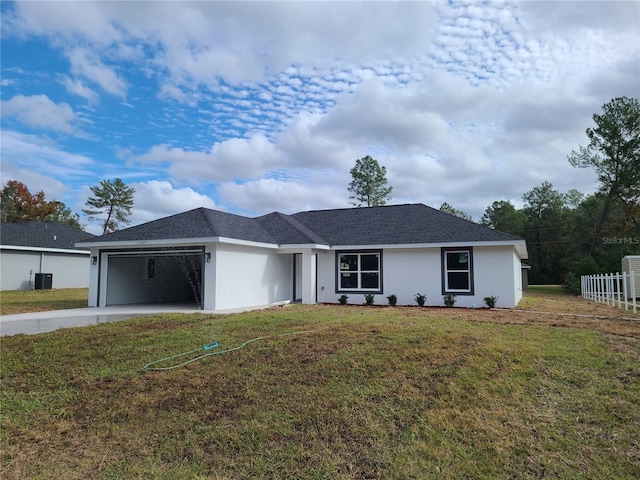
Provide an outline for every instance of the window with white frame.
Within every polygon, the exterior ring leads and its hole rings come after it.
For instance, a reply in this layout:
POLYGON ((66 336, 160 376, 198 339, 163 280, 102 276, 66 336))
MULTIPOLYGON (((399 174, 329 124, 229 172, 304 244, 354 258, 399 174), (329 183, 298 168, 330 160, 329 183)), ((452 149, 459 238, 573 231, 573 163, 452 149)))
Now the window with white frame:
POLYGON ((473 284, 473 252, 471 248, 446 248, 442 250, 442 269, 443 283, 442 288, 443 294, 451 293, 454 294, 473 294, 474 285, 473 284))
POLYGON ((381 268, 381 251, 368 251, 366 252, 337 252, 337 281, 336 288, 338 292, 354 291, 373 292, 381 293, 382 289, 381 268))

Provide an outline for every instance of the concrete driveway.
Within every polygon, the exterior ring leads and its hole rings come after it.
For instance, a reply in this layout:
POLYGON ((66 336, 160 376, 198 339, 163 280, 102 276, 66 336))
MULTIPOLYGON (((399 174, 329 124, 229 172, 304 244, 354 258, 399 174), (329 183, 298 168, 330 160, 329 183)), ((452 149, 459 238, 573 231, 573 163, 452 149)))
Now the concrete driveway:
POLYGON ((104 323, 167 312, 180 313, 214 313, 189 307, 174 305, 134 305, 128 306, 101 307, 94 307, 75 309, 7 315, 0 316, 0 335, 5 336, 20 334, 35 334, 49 332, 62 328, 76 327, 104 323))
POLYGON ((156 304, 154 305, 128 305, 105 307, 92 307, 75 309, 7 315, 0 316, 0 336, 7 336, 21 334, 35 334, 49 332, 62 328, 78 327, 122 320, 162 313, 222 314, 235 313, 268 308, 274 305, 235 308, 226 310, 202 310, 189 305, 174 305, 156 304))

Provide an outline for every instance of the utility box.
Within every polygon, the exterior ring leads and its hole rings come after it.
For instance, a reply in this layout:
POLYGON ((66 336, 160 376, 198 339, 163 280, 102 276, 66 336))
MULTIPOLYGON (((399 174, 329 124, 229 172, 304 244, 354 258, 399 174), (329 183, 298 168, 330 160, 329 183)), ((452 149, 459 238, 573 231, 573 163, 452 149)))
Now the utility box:
POLYGON ((630 298, 640 298, 640 255, 631 255, 623 257, 622 262, 622 272, 628 275, 632 272, 634 273, 635 287, 635 292, 631 292, 631 283, 630 279, 627 279, 627 288, 628 294, 630 298))
POLYGON ((35 273, 35 289, 38 290, 48 289, 52 289, 52 280, 53 274, 49 273, 35 273))

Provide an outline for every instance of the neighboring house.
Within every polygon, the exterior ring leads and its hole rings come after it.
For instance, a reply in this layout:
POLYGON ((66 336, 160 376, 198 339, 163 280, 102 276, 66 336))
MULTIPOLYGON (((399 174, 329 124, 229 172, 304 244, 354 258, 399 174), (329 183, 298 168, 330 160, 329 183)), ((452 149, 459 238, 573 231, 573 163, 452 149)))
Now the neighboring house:
POLYGON ((415 293, 427 294, 426 305, 443 305, 443 294, 457 294, 456 306, 481 307, 485 296, 498 296, 498 306, 514 307, 522 296, 521 260, 528 258, 524 240, 451 215, 421 204, 401 205, 301 212, 291 215, 277 213, 251 218, 200 208, 94 238, 76 245, 91 248, 90 306, 161 303, 191 303, 193 307, 214 310, 256 307, 287 301, 300 301, 304 303, 337 303, 341 295, 348 295, 349 303, 362 304, 366 293, 375 294, 375 304, 387 304, 387 295, 396 294, 399 305, 415 305, 415 293))
POLYGON ((41 288, 86 288, 89 284, 89 250, 74 246, 77 242, 89 239, 92 235, 79 229, 51 221, 28 221, 18 223, 4 222, 0 223, 0 290, 28 290, 36 287, 36 277, 42 274, 51 275, 47 284, 41 288))

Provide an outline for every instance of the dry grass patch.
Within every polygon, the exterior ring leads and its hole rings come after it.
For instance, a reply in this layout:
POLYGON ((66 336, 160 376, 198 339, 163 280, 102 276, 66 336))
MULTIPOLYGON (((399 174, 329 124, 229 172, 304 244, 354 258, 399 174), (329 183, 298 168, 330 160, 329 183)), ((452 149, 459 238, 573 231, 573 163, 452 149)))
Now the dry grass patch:
POLYGON ((483 310, 317 306, 296 306, 228 316, 164 315, 29 336, 2 338, 2 455, 0 462, 3 478, 152 478, 165 479, 308 478, 312 479, 503 478, 637 478, 640 474, 640 343, 640 335, 628 329, 621 336, 611 324, 602 331, 580 324, 554 325, 532 314, 483 310), (205 358, 182 369, 148 373, 141 367, 151 361, 216 341, 228 349, 254 337, 311 329, 303 335, 267 338, 230 353, 205 358))
POLYGON ((552 327, 577 328, 623 336, 640 337, 640 315, 613 306, 609 306, 564 293, 560 290, 550 292, 530 289, 515 309, 497 309, 493 310, 481 309, 476 310, 461 308, 446 309, 438 308, 412 309, 408 314, 421 316, 425 315, 436 316, 475 322, 530 325, 552 327))

